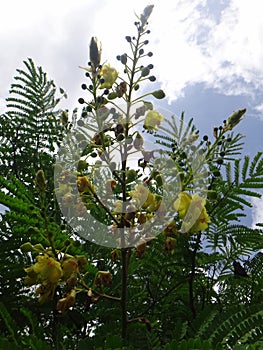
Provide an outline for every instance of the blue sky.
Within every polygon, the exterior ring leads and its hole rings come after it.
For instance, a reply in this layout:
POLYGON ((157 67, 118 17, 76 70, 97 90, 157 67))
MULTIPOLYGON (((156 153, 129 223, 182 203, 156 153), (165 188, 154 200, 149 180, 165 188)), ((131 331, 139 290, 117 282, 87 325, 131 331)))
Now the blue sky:
MULTIPOLYGON (((186 118, 194 117, 195 123, 202 133, 210 133, 214 125, 219 124, 236 109, 247 107, 247 114, 236 130, 246 136, 244 153, 252 156, 263 147, 263 35, 262 0, 155 0, 151 1, 97 0, 48 0, 41 2, 30 0, 10 0, 1 6, 0 29, 1 50, 0 55, 0 111, 4 112, 4 101, 6 97, 16 69, 23 67, 22 61, 31 56, 37 65, 41 65, 51 78, 68 92, 69 99, 63 103, 65 107, 71 109, 78 106, 77 99, 82 93, 80 86, 83 81, 83 71, 78 68, 87 64, 88 58, 88 47, 91 36, 97 36, 103 45, 103 58, 114 65, 116 61, 115 57, 126 50, 125 36, 134 33, 134 13, 140 14, 149 3, 154 4, 154 10, 150 19, 149 27, 151 31, 149 48, 154 54, 151 60, 155 67, 154 72, 161 87, 165 90, 167 109, 178 115, 185 111, 186 118)), ((250 215, 254 222, 263 220, 263 201, 259 199, 250 215)))

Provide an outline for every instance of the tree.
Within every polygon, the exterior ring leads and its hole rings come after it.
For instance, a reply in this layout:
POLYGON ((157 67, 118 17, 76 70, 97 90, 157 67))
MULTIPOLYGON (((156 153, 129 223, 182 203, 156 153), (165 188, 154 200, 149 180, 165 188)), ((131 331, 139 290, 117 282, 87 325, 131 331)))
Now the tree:
POLYGON ((263 155, 259 151, 253 159, 242 157, 242 135, 234 133, 233 129, 241 120, 247 110, 241 109, 233 113, 219 126, 213 129, 213 135, 201 137, 192 119, 186 121, 183 112, 180 118, 165 116, 156 105, 156 100, 166 97, 161 89, 139 95, 141 84, 157 80, 152 73, 153 65, 147 61, 153 55, 147 48, 149 31, 147 22, 154 6, 148 5, 135 23, 136 36, 125 36, 130 51, 116 57, 124 71, 124 76, 108 63, 102 64, 102 50, 98 40, 93 37, 90 43, 90 62, 84 70, 88 83, 81 84, 86 97, 78 98, 82 108, 80 115, 75 114, 69 123, 66 111, 53 112, 59 100, 55 98, 56 89, 52 81, 48 81, 42 68, 36 68, 32 60, 25 62, 27 71, 18 70, 17 83, 11 86, 11 97, 7 99, 10 110, 1 117, 3 121, 0 131, 2 163, 0 202, 10 209, 1 216, 1 242, 4 259, 1 259, 1 348, 64 349, 229 349, 259 349, 262 344, 262 306, 261 302, 262 280, 262 223, 254 230, 239 222, 250 205, 249 197, 260 197, 259 191, 263 186, 263 155))

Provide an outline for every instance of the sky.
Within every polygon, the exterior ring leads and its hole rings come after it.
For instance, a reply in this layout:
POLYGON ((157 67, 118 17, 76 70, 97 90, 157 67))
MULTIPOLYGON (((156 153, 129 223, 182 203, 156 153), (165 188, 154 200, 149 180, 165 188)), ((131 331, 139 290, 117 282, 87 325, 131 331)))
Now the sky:
MULTIPOLYGON (((139 15, 147 5, 154 4, 154 9, 149 21, 151 31, 149 48, 154 54, 150 63, 154 63, 154 72, 159 86, 165 90, 166 98, 161 105, 179 116, 185 110, 186 119, 194 118, 195 123, 202 133, 212 133, 213 126, 221 124, 234 110, 246 107, 247 111, 245 118, 235 130, 245 136, 244 154, 252 156, 263 148, 263 35, 262 0, 154 0, 150 1, 140 0, 129 1, 121 0, 47 0, 43 1, 27 0, 10 0, 1 5, 0 22, 0 112, 4 111, 5 102, 12 79, 17 68, 23 68, 23 61, 30 57, 37 65, 41 65, 58 86, 63 87, 69 96, 63 106, 71 110, 78 106, 77 99, 83 95, 80 85, 85 81, 83 72, 78 66, 86 66, 88 61, 88 49, 90 38, 95 35, 102 42, 103 58, 112 65, 117 64, 116 55, 123 53, 127 48, 124 37, 135 33, 134 21, 136 20, 135 13, 139 15)), ((250 214, 252 227, 256 222, 263 222, 263 199, 253 201, 254 207, 250 214)))

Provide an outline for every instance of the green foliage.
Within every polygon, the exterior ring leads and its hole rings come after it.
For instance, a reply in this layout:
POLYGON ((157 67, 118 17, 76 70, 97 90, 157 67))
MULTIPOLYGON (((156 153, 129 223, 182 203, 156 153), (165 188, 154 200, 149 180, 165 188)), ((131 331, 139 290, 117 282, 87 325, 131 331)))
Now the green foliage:
POLYGON ((10 95, 7 99, 7 112, 1 116, 0 131, 0 157, 2 161, 0 165, 1 174, 4 176, 11 172, 25 183, 32 183, 36 169, 49 166, 52 161, 52 154, 62 135, 63 126, 60 122, 60 112, 55 110, 61 99, 56 97, 56 88, 53 80, 48 80, 47 75, 40 66, 37 69, 31 58, 24 62, 25 70, 17 68, 17 74, 14 78, 15 82, 11 86, 10 95))
POLYGON ((257 304, 248 305, 239 305, 227 307, 218 307, 215 305, 204 309, 196 319, 189 330, 189 334, 193 336, 198 337, 201 339, 206 339, 210 343, 212 348, 220 348, 220 346, 224 349, 231 348, 243 344, 244 347, 251 343, 251 338, 255 344, 256 342, 262 340, 262 334, 263 330, 262 325, 262 303, 257 304))

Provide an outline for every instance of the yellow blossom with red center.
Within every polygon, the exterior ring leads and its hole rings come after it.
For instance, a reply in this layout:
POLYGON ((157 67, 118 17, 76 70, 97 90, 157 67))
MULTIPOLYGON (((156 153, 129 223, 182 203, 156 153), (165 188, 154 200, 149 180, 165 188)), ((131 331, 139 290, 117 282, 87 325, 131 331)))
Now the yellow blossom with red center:
POLYGON ((63 260, 62 265, 63 277, 65 280, 69 278, 72 275, 78 272, 78 263, 76 259, 73 258, 75 257, 67 257, 63 260))
POLYGON ((37 256, 37 261, 38 262, 33 265, 33 271, 38 275, 38 279, 41 281, 45 281, 46 280, 53 284, 56 284, 59 280, 63 274, 60 263, 53 258, 49 256, 46 254, 42 255, 37 256))
POLYGON ((190 232, 195 232, 202 231, 208 228, 208 226, 210 222, 210 218, 207 212, 205 207, 204 206, 201 212, 201 213, 193 226, 191 227, 190 232))
POLYGON ((182 193, 179 193, 178 197, 174 203, 174 207, 176 211, 177 209, 180 218, 183 219, 185 216, 187 212, 191 202, 192 198, 189 194, 185 192, 180 192, 182 193))
POLYGON ((185 192, 181 192, 178 196, 177 200, 174 203, 174 208, 178 211, 179 219, 183 219, 182 228, 182 232, 192 232, 190 233, 201 231, 207 229, 210 222, 210 218, 205 208, 206 200, 197 194, 195 194, 192 196, 185 192))
POLYGON ((145 209, 151 205, 153 205, 153 202, 155 202, 155 195, 149 191, 149 190, 146 186, 141 183, 135 186, 135 190, 134 191, 130 191, 130 195, 134 201, 135 201, 137 206, 143 209, 145 209))
POLYGON ((100 71, 100 76, 104 81, 100 86, 101 89, 108 89, 112 87, 118 76, 118 74, 117 70, 109 65, 103 65, 100 71))
POLYGON ((144 122, 144 128, 151 131, 154 130, 158 130, 158 127, 163 120, 163 116, 159 113, 157 111, 151 110, 150 109, 146 115, 144 122))

